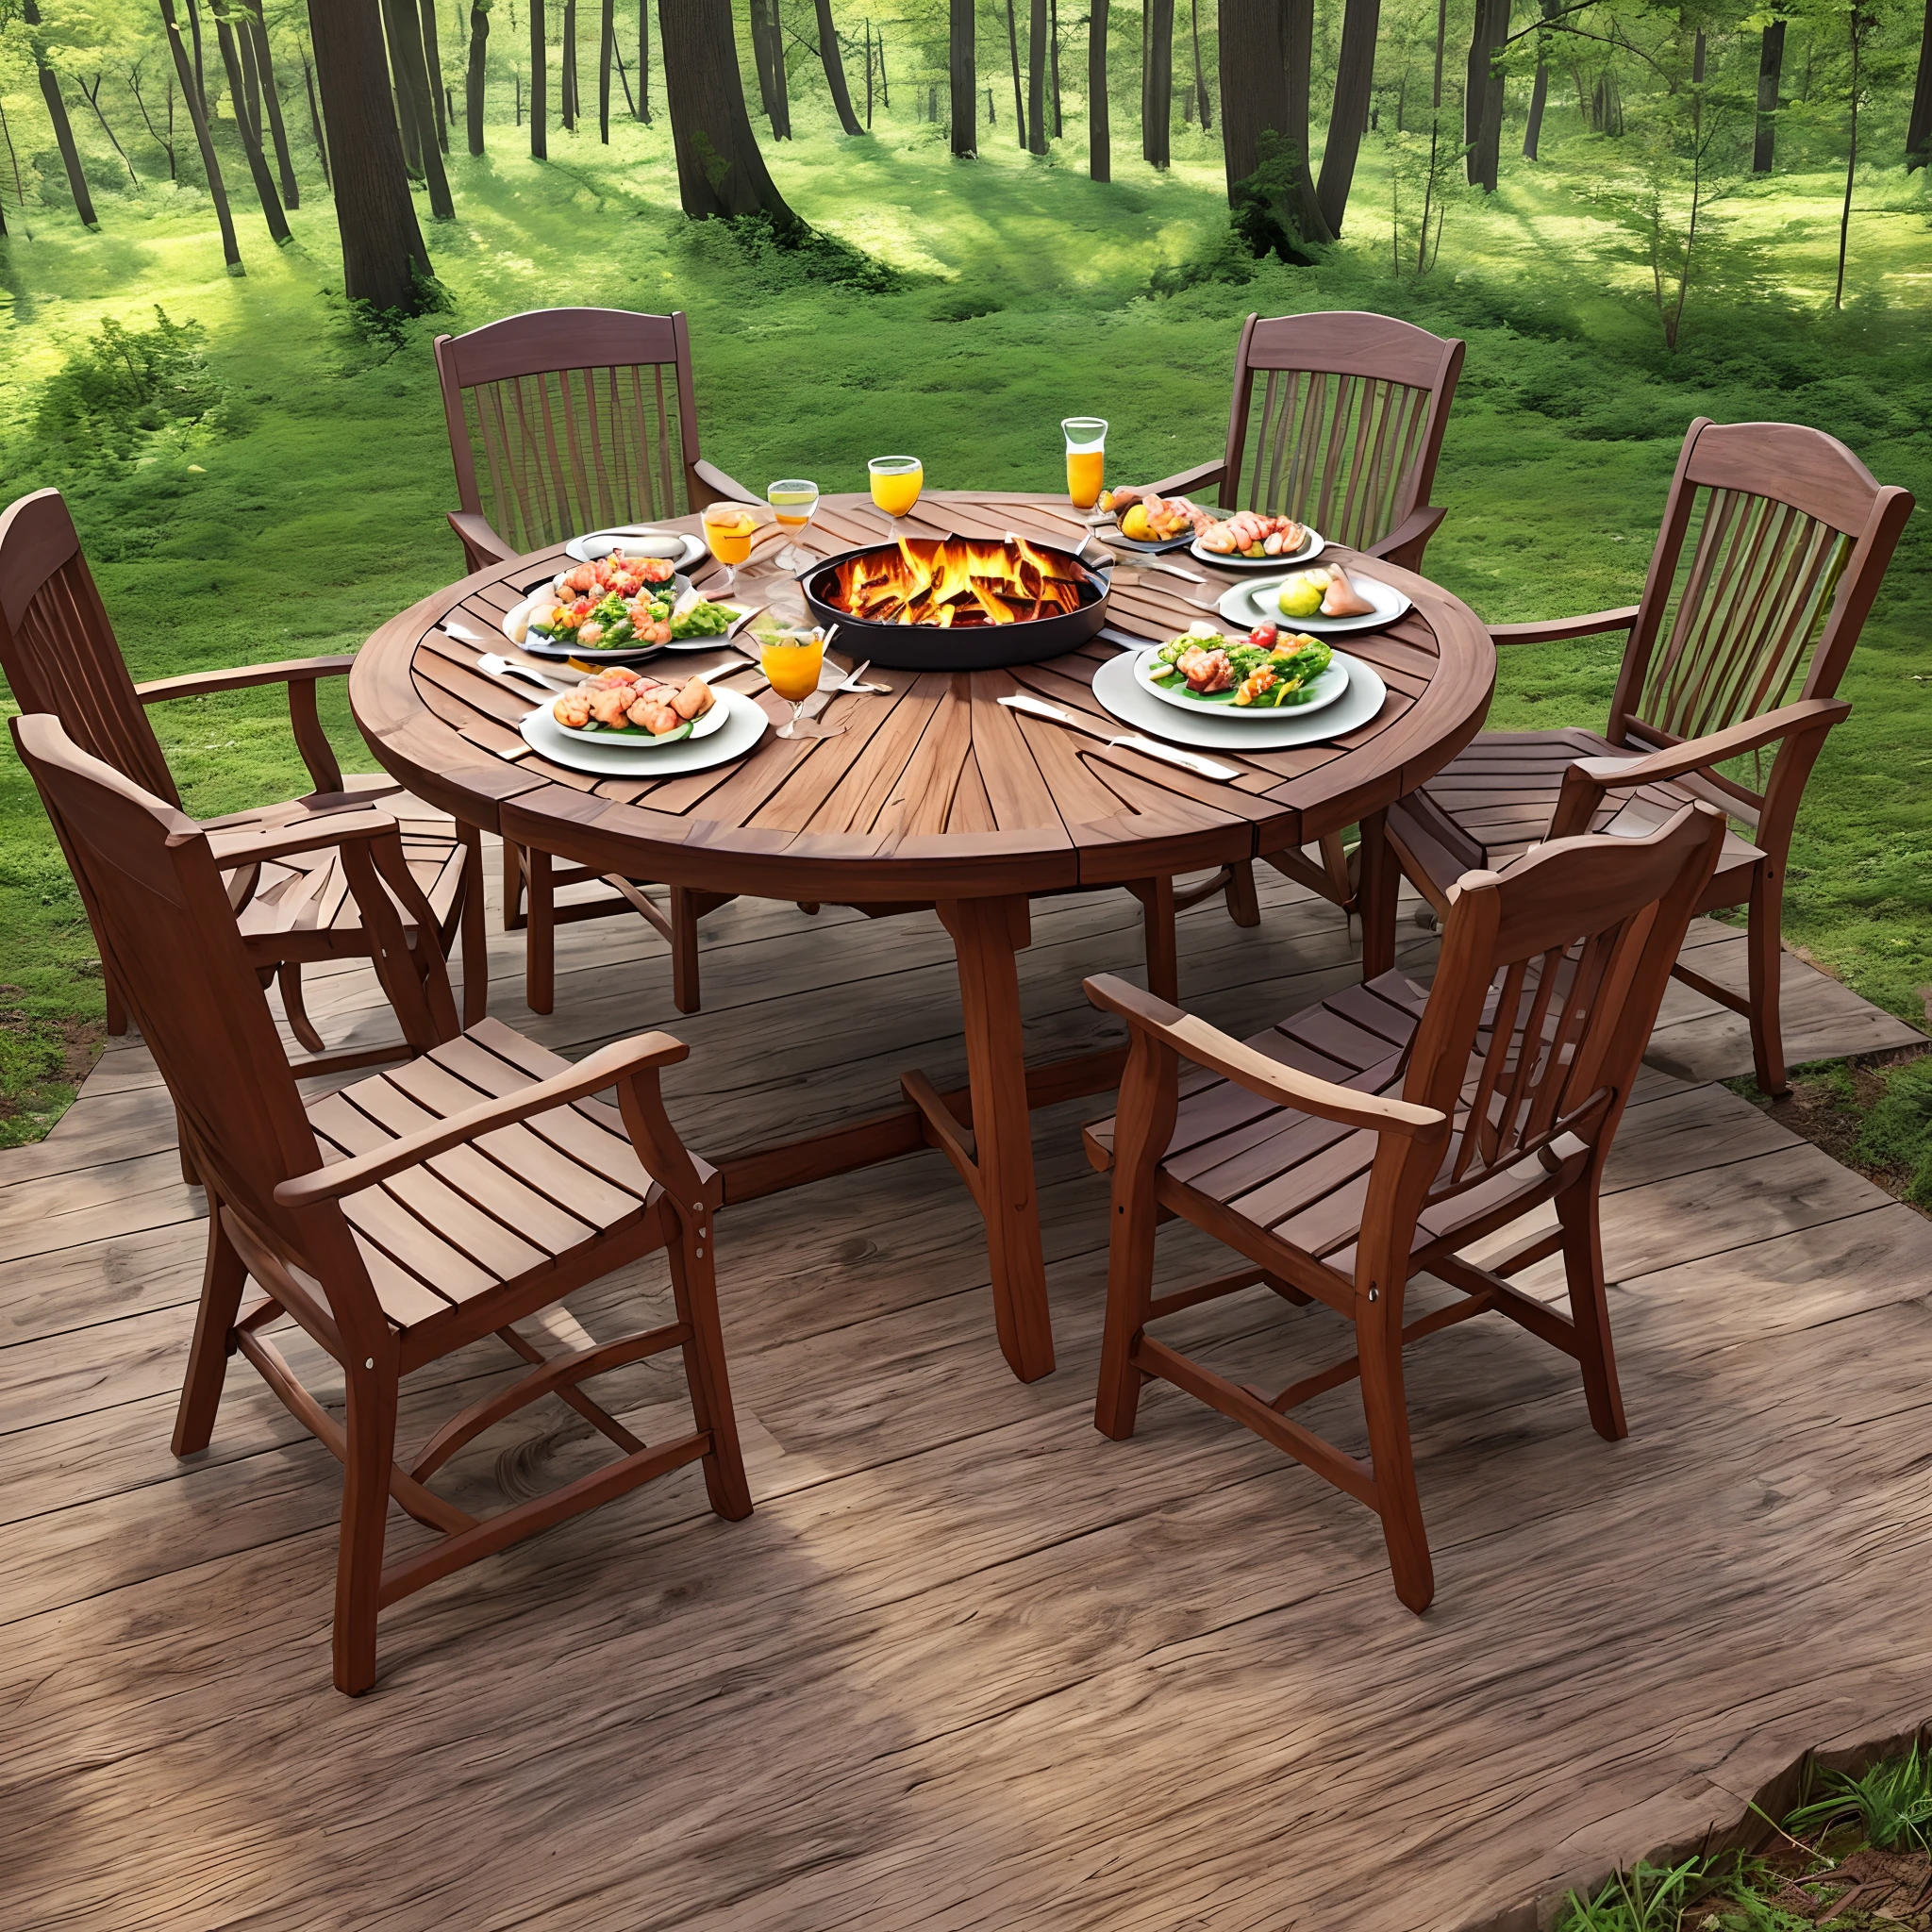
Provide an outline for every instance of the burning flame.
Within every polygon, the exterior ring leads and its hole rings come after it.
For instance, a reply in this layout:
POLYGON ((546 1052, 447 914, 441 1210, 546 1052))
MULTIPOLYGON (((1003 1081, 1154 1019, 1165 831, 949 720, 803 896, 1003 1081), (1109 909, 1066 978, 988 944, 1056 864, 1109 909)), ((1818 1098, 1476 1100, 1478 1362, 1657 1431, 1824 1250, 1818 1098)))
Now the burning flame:
POLYGON ((1008 534, 1003 541, 983 541, 954 537, 939 541, 900 539, 897 544, 862 553, 839 564, 824 593, 825 601, 858 618, 878 623, 955 627, 1008 625, 1070 612, 1084 603, 1087 576, 1071 558, 1038 549, 1024 539, 1008 534))

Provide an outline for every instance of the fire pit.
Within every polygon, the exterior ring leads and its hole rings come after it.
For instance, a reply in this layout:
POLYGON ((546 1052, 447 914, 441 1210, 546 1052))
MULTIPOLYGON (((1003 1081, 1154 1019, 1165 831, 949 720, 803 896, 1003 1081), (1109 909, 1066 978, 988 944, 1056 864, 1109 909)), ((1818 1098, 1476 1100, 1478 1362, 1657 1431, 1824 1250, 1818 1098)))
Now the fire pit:
POLYGON ((1066 551, 1009 535, 1004 541, 908 539, 836 557, 808 574, 804 581, 805 598, 816 623, 841 625, 840 647, 884 668, 960 671, 1041 661, 1071 652, 1097 633, 1106 621, 1108 580, 1066 551))

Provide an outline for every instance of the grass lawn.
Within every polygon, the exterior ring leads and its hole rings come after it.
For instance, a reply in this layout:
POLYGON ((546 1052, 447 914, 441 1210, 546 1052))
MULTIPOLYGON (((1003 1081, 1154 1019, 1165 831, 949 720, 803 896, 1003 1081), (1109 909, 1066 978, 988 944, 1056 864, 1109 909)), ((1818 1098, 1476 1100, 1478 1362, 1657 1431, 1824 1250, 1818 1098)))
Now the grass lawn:
MULTIPOLYGON (((1547 144, 1552 164, 1511 172, 1490 206, 1455 205, 1435 275, 1394 279, 1376 150, 1366 152, 1347 241, 1314 270, 1263 263, 1244 285, 1211 280, 1169 298, 1147 292, 1154 269, 1201 254, 1225 230, 1219 155, 1191 129, 1165 177, 1124 158, 1114 184, 1089 183, 1077 121, 1046 162, 998 145, 972 164, 948 158, 941 129, 904 122, 853 141, 812 131, 770 157, 799 212, 904 273, 886 293, 808 280, 794 257, 750 255, 727 230, 678 216, 666 127, 613 126, 614 146, 556 134, 552 162, 532 164, 506 125, 488 158, 453 160, 459 219, 425 227, 454 308, 387 341, 358 337, 342 312, 332 205, 317 192, 291 219, 297 242, 278 255, 238 188, 246 278, 225 276, 206 199, 191 192, 103 199, 100 235, 47 210, 0 243, 0 469, 7 497, 49 483, 67 491, 135 676, 355 648, 384 617, 457 575, 462 559, 441 514, 455 500, 429 339, 526 308, 584 303, 691 312, 707 456, 751 485, 799 473, 831 490, 862 488, 864 458, 891 448, 921 453, 931 487, 1056 487, 1062 415, 1098 411, 1112 421, 1110 475, 1139 481, 1219 452, 1235 331, 1245 312, 1375 307, 1467 338, 1471 348, 1436 492, 1452 513, 1430 552, 1430 573, 1493 622, 1579 611, 1635 600, 1683 426, 1693 414, 1809 421, 1845 438, 1880 477, 1932 499, 1932 358, 1922 305, 1932 257, 1924 176, 1876 175, 1859 192, 1849 309, 1828 314, 1839 184, 1827 174, 1777 177, 1730 203, 1739 234, 1761 245, 1759 296, 1747 308, 1693 305, 1677 357, 1664 356, 1634 279, 1564 164, 1592 143, 1547 144), (149 437, 135 460, 100 459, 37 428, 44 385, 106 318, 146 327, 156 308, 205 327, 208 367, 228 391, 218 428, 149 437)), ((1797 834, 1787 934, 1869 997, 1923 1024, 1932 968, 1932 662, 1924 649, 1932 565, 1924 514, 1915 518, 1845 687, 1857 708, 1821 761, 1797 834)), ((0 1141, 36 1138, 58 1113, 100 1016, 100 984, 84 921, 30 783, 8 757, 0 780, 0 1141)), ((191 811, 206 814, 300 791, 306 782, 273 693, 172 706, 156 719, 191 811)), ((1510 654, 1491 722, 1502 727, 1602 722, 1617 652, 1602 641, 1510 654)), ((337 741, 368 768, 338 685, 325 710, 337 741)))

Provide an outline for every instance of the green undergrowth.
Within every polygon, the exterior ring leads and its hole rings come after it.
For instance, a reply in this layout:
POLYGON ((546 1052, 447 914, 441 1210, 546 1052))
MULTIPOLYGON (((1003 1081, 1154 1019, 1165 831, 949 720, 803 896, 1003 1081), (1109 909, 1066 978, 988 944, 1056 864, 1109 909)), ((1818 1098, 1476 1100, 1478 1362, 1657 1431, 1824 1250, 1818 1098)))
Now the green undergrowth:
MULTIPOLYGON (((1044 161, 991 144, 979 161, 952 160, 940 128, 907 121, 849 141, 801 120, 802 139, 769 150, 774 172, 811 233, 683 219, 664 126, 614 125, 612 147, 561 136, 547 166, 518 152, 513 129, 492 126, 491 155, 452 158, 458 219, 425 225, 445 312, 374 329, 342 303, 332 205, 307 180, 291 247, 274 250, 237 179, 246 277, 225 275, 205 196, 158 185, 103 200, 100 234, 45 209, 0 243, 0 492, 66 491, 135 676, 353 649, 386 617, 455 576, 462 559, 441 514, 455 501, 430 341, 519 309, 585 302, 690 311, 706 456, 750 485, 808 474, 828 490, 862 489, 867 456, 916 450, 933 487, 1058 488, 1060 417, 1094 411, 1110 419, 1109 475, 1142 481, 1220 452, 1234 337, 1245 313, 1362 308, 1404 315, 1470 343, 1436 494, 1451 514, 1429 552, 1429 572, 1493 622, 1561 614, 1635 601, 1683 427, 1692 414, 1811 421, 1844 437, 1879 475, 1932 498, 1932 352, 1912 300, 1928 249, 1923 188, 1885 187, 1895 209, 1861 222, 1852 304, 1836 317, 1817 298, 1835 210, 1827 175, 1782 177, 1743 212, 1776 242, 1783 276, 1746 309, 1693 309, 1674 358, 1600 241, 1562 162, 1517 173, 1490 205, 1456 204, 1434 275, 1391 276, 1379 149, 1367 149, 1347 240, 1307 269, 1248 258, 1245 280, 1174 275, 1177 265, 1227 258, 1219 156, 1191 130, 1165 176, 1123 155, 1111 184, 1085 179, 1079 127, 1044 161)), ((1932 976, 1932 667, 1923 652, 1932 564, 1924 514, 1914 520, 1846 685, 1856 711, 1834 735, 1811 785, 1792 857, 1787 932, 1861 992, 1920 1024, 1932 976)), ((0 758, 0 974, 33 1040, 98 1025, 101 993, 79 913, 32 791, 13 759, 0 758)), ((154 715, 190 810, 208 814, 303 789, 279 697, 271 690, 172 706, 154 715)), ((1491 722, 1507 729, 1602 722, 1616 667, 1610 639, 1507 653, 1491 722)), ((0 1093, 25 1134, 58 1105, 47 1076, 0 1047, 0 1093)), ((324 720, 355 766, 369 766, 338 683, 325 689, 324 720)))
POLYGON ((1914 1051, 1875 1060, 1832 1060, 1792 1070, 1790 1094, 1773 1104, 1749 1077, 1726 1084, 1846 1164, 1857 1168, 1898 1198, 1932 1215, 1932 1054, 1914 1051))

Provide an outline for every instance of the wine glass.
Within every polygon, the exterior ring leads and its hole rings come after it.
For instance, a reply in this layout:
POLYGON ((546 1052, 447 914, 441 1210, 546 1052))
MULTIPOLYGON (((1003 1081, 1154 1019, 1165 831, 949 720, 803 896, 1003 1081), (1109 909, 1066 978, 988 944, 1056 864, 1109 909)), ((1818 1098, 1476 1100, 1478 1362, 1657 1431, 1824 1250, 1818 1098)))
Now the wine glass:
POLYGON ((844 726, 828 726, 818 721, 801 717, 802 706, 817 691, 824 660, 825 634, 822 627, 814 626, 808 630, 776 630, 758 636, 760 666, 773 691, 791 705, 791 718, 774 734, 781 739, 821 739, 842 735, 844 726))
POLYGON ((1108 425, 1102 418, 1065 418, 1061 425, 1065 439, 1067 486, 1070 498, 1077 509, 1091 510, 1101 495, 1104 482, 1105 440, 1108 425))
MULTIPOLYGON (((792 538, 802 534, 810 525, 816 513, 820 494, 817 483, 805 479, 788 479, 771 483, 765 495, 780 526, 792 538)), ((776 555, 775 562, 786 571, 801 573, 818 558, 795 541, 788 541, 776 555)))
POLYGON ((891 519, 893 541, 902 541, 901 519, 908 515, 917 503, 923 489, 923 463, 919 458, 908 456, 892 456, 872 459, 869 463, 871 495, 875 507, 891 519))
POLYGON ((724 571, 723 579, 712 588, 727 595, 736 583, 736 567, 747 558, 757 525, 750 508, 741 502, 723 501, 707 506, 702 512, 703 531, 711 555, 724 571))

